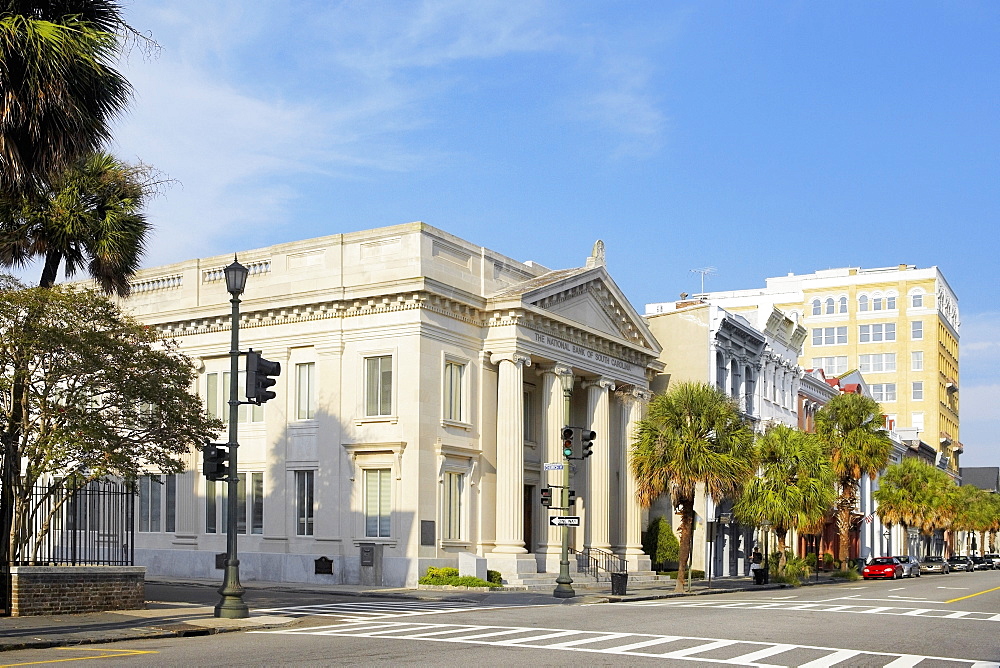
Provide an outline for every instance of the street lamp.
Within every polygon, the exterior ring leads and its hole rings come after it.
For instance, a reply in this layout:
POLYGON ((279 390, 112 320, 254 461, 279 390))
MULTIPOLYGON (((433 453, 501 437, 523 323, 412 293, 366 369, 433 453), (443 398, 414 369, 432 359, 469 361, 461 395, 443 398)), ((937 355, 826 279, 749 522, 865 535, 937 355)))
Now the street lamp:
POLYGON ((760 524, 760 528, 764 533, 764 584, 769 584, 769 534, 772 527, 771 523, 765 520, 760 524))
POLYGON ((249 617, 249 608, 243 600, 244 589, 239 581, 239 563, 237 552, 238 465, 237 461, 238 439, 238 413, 240 402, 238 396, 238 371, 240 353, 239 344, 240 296, 244 290, 249 271, 234 258, 234 262, 224 269, 227 290, 231 295, 232 312, 231 327, 229 421, 228 439, 229 471, 227 494, 227 551, 223 585, 218 591, 222 598, 214 610, 215 617, 236 619, 249 617))
MULTIPOLYGON (((575 596, 575 591, 572 586, 573 581, 569 573, 569 527, 564 523, 562 527, 562 537, 559 575, 556 580, 557 584, 553 592, 553 596, 559 598, 570 598, 575 596)), ((570 425, 571 400, 574 382, 574 376, 570 373, 559 374, 564 400, 564 425, 570 425)), ((563 469, 563 486, 561 492, 561 501, 564 516, 569 516, 571 512, 569 508, 570 462, 569 457, 564 456, 563 469)))

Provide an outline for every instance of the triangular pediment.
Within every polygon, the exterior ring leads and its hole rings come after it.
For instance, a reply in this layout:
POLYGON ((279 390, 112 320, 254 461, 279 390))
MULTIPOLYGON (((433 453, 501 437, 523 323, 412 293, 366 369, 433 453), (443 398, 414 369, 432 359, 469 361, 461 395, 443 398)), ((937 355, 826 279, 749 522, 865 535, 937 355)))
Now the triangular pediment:
POLYGON ((550 315, 569 324, 578 325, 611 338, 625 341, 659 353, 660 347, 648 329, 643 318, 637 313, 608 274, 603 266, 570 270, 554 271, 510 288, 491 298, 491 302, 503 302, 520 301, 521 305, 550 315))

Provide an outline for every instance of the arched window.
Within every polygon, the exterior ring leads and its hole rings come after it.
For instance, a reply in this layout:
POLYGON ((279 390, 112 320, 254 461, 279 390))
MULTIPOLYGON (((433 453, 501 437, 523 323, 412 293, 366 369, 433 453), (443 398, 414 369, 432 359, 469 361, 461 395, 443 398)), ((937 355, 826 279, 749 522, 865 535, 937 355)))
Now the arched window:
POLYGON ((859 298, 859 311, 865 312, 869 310, 869 301, 867 295, 861 295, 859 298))
POLYGON ((745 384, 744 388, 745 404, 745 409, 746 413, 752 415, 754 411, 754 401, 755 381, 752 368, 748 366, 745 369, 745 384))
POLYGON ((872 300, 872 310, 877 311, 883 310, 883 300, 881 296, 875 296, 872 300))
POLYGON ((896 310, 896 295, 888 295, 886 298, 886 306, 887 310, 896 310))
POLYGON ((828 298, 825 303, 825 307, 826 307, 825 311, 827 314, 831 314, 835 313, 835 303, 833 298, 828 298))
POLYGON ((819 299, 815 299, 812 303, 812 315, 821 315, 821 303, 819 299))
POLYGON ((911 296, 911 307, 915 308, 919 308, 923 307, 924 292, 914 292, 911 296))
POLYGON ((848 313, 848 300, 846 296, 842 296, 839 301, 839 313, 848 313))

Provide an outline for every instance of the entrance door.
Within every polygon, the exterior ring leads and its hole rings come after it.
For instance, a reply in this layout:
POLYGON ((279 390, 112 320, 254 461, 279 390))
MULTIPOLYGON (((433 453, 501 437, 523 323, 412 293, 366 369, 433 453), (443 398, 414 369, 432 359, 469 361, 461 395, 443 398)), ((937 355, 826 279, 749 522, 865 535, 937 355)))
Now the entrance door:
POLYGON ((535 547, 533 537, 533 519, 534 497, 534 485, 525 485, 523 496, 524 517, 523 536, 526 550, 530 553, 535 553, 535 547))

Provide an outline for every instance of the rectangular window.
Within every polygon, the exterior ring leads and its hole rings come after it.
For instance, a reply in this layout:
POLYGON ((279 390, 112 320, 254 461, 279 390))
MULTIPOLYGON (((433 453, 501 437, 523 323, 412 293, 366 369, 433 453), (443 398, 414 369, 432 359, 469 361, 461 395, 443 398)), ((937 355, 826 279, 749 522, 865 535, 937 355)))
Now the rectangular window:
POLYGON ((317 397, 315 381, 315 363, 296 364, 296 388, 297 419, 302 420, 315 418, 317 406, 317 397))
POLYGON ((923 294, 920 293, 911 295, 911 306, 915 308, 919 308, 923 306, 923 294))
POLYGON ((303 536, 311 536, 314 532, 314 471, 295 471, 296 505, 296 535, 303 536))
POLYGON ((534 392, 526 390, 523 394, 523 427, 524 431, 523 438, 525 442, 535 442, 534 396, 534 392))
POLYGON ((392 414, 391 398, 392 386, 392 355, 370 357, 365 359, 366 389, 366 416, 387 416, 392 414))
POLYGON ((859 325, 859 341, 863 343, 869 342, 896 341, 895 328, 895 323, 877 323, 879 324, 859 325))
POLYGON ((896 296, 889 296, 886 298, 887 308, 889 310, 896 310, 896 296))
POLYGON ((449 361, 444 364, 444 419, 454 421, 463 421, 463 379, 466 365, 455 362, 449 361))
POLYGON ((923 381, 912 382, 912 399, 916 401, 919 400, 923 400, 923 381))
POLYGON ((821 368, 827 376, 839 375, 847 372, 847 356, 832 356, 830 357, 823 357, 813 358, 812 363, 813 368, 821 368))
POLYGON ((873 399, 881 403, 886 402, 896 402, 896 383, 887 383, 885 384, 874 384, 870 385, 873 399))
POLYGON ((164 522, 164 530, 168 533, 174 533, 176 530, 176 475, 170 474, 165 476, 165 485, 164 489, 165 495, 164 522))
POLYGON ((923 340, 923 325, 922 321, 911 321, 911 339, 916 340, 923 340))
POLYGON ((159 475, 147 475, 141 475, 138 482, 139 490, 139 513, 138 532, 161 532, 161 490, 163 484, 159 475))
POLYGON ((236 528, 238 534, 247 534, 247 475, 245 472, 239 476, 239 481, 237 485, 237 493, 236 528))
POLYGON ((924 412, 915 412, 911 414, 911 426, 919 431, 924 431, 924 412))
POLYGON ((391 495, 390 490, 390 469, 367 469, 364 476, 365 486, 365 537, 390 537, 390 532, 391 495))
POLYGON ((218 483, 214 482, 206 481, 206 533, 217 533, 217 490, 218 483))
MULTIPOLYGON (((206 377, 206 401, 207 411, 210 416, 221 419, 228 424, 230 410, 228 398, 231 392, 230 381, 231 374, 227 372, 221 373, 209 373, 206 377)), ((263 406, 243 404, 238 407, 238 423, 264 422, 263 406)), ((242 400, 245 386, 245 372, 240 372, 237 379, 237 397, 242 400)))
POLYGON ((443 504, 444 508, 443 529, 443 538, 447 540, 462 540, 462 499, 464 484, 464 475, 460 473, 446 472, 444 482, 444 495, 443 504))
POLYGON ((883 354, 859 355, 859 370, 863 373, 896 372, 896 368, 895 353, 887 353, 883 354))
POLYGON ((911 370, 916 371, 922 371, 924 367, 923 366, 923 351, 911 351, 911 370))
POLYGON ((263 532, 263 473, 254 471, 251 475, 251 517, 250 521, 252 534, 262 534, 263 532))
POLYGON ((813 328, 812 333, 812 342, 814 346, 833 345, 847 344, 847 326, 842 327, 813 328))

